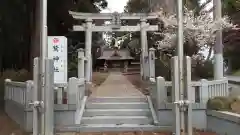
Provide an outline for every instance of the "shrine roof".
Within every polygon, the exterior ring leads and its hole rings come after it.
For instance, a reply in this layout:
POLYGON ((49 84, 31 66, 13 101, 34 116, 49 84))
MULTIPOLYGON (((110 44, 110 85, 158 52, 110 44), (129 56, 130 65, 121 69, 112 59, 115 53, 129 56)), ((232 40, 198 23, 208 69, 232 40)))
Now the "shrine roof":
POLYGON ((134 58, 130 56, 130 52, 126 49, 121 49, 117 50, 113 49, 107 49, 107 48, 103 50, 101 56, 97 59, 108 60, 129 60, 134 59, 134 58))

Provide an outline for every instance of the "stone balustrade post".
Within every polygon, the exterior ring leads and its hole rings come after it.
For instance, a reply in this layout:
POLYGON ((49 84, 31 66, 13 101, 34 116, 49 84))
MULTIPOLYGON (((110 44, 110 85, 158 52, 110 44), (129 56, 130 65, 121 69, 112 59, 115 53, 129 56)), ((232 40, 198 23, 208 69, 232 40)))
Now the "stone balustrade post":
POLYGON ((209 82, 205 79, 201 79, 200 93, 199 91, 200 95, 199 94, 200 98, 200 103, 207 103, 207 102, 209 98, 208 83, 209 82))
POLYGON ((69 78, 68 89, 68 104, 75 104, 77 105, 78 104, 79 106, 80 102, 78 102, 79 96, 77 93, 78 89, 78 78, 72 77, 73 78, 69 78))
POLYGON ((92 47, 92 29, 91 31, 92 25, 92 19, 87 19, 86 22, 85 40, 85 57, 87 62, 86 63, 86 69, 85 71, 86 81, 89 82, 93 79, 91 79, 92 65, 92 61, 91 63, 92 59, 91 51, 92 47))
POLYGON ((84 49, 80 48, 79 50, 78 48, 78 78, 85 78, 85 68, 84 70, 85 64, 84 49))
POLYGON ((150 48, 149 51, 149 66, 150 78, 155 78, 155 49, 154 48, 150 48))

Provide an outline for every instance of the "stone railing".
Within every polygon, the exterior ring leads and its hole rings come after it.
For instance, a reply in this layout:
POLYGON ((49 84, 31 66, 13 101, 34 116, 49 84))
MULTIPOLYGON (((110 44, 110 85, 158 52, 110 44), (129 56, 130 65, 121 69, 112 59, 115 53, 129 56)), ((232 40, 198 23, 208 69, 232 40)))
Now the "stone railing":
MULTIPOLYGON (((199 81, 192 81, 191 84, 192 88, 191 95, 192 95, 191 100, 192 103, 200 104, 205 106, 208 100, 208 99, 219 96, 227 96, 229 95, 228 84, 228 80, 225 78, 221 80, 216 80, 210 81, 203 79, 199 81)), ((172 82, 170 81, 165 81, 164 78, 160 77, 157 77, 157 79, 150 79, 150 95, 154 103, 158 104, 158 108, 159 110, 162 106, 166 106, 166 104, 170 104, 169 105, 173 102, 172 99, 172 82)))
MULTIPOLYGON (((207 129, 206 104, 208 99, 211 98, 218 96, 228 96, 228 82, 225 78, 221 80, 216 80, 210 81, 206 80, 194 81, 191 82, 192 89, 191 93, 192 97, 191 96, 192 108, 192 119, 193 127, 197 128, 198 129, 207 129)), ((150 80, 150 97, 152 101, 153 107, 156 113, 159 124, 163 126, 166 125, 173 125, 175 124, 175 120, 174 105, 172 102, 172 82, 170 81, 165 81, 163 77, 157 77, 156 80, 152 78, 150 80)))
POLYGON ((28 98, 32 98, 31 92, 33 87, 31 86, 33 86, 33 82, 32 81, 20 82, 11 81, 10 79, 6 79, 5 82, 5 92, 4 99, 6 100, 10 100, 14 102, 19 104, 20 105, 25 106, 23 107, 27 106, 27 102, 29 101, 30 102, 32 101, 28 98))
MULTIPOLYGON (((33 81, 19 82, 11 81, 10 79, 6 79, 5 82, 5 111, 11 119, 18 123, 21 127, 27 131, 32 131, 32 107, 28 104, 33 101, 33 88, 34 84, 33 81)), ((75 123, 75 120, 74 115, 81 105, 81 101, 82 101, 85 95, 85 80, 76 78, 72 77, 74 78, 70 78, 68 84, 55 84, 54 93, 54 113, 56 119, 54 120, 56 125, 71 125, 75 123)))
MULTIPOLYGON (((55 85, 54 94, 54 103, 59 105, 64 104, 77 104, 77 102, 82 99, 85 94, 85 81, 81 79, 78 79, 73 77, 69 79, 69 83, 67 84, 57 84, 55 85)), ((10 100, 15 102, 19 104, 27 107, 30 102, 32 102, 33 86, 33 81, 30 80, 25 82, 21 82, 11 81, 10 79, 6 79, 5 82, 5 100, 10 100)))

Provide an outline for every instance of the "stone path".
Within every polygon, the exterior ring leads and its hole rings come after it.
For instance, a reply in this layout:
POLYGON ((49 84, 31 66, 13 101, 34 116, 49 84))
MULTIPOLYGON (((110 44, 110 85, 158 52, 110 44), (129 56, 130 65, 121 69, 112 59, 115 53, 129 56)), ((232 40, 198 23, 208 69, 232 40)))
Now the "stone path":
POLYGON ((116 72, 112 72, 114 73, 110 73, 106 80, 91 94, 91 97, 133 97, 131 96, 138 97, 144 97, 144 95, 132 84, 128 80, 122 73, 116 72))

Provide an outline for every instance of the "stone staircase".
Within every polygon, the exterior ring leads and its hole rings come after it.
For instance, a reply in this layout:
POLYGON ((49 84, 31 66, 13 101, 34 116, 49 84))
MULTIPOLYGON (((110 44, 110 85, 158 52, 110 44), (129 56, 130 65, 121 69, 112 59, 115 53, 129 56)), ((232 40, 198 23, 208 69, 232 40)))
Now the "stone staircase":
POLYGON ((89 98, 86 104, 80 123, 80 132, 93 132, 116 131, 147 131, 164 130, 169 127, 154 125, 154 122, 153 117, 151 111, 151 110, 148 103, 147 98, 143 97, 98 97, 94 98, 89 98))

